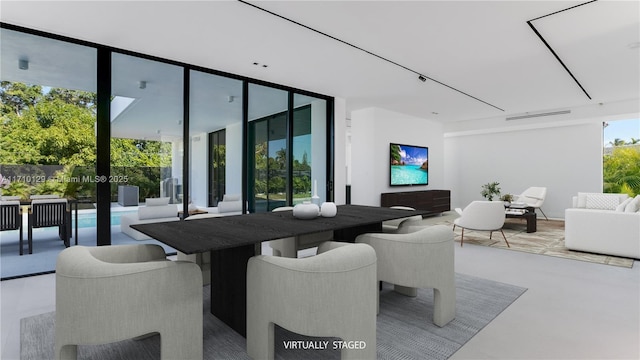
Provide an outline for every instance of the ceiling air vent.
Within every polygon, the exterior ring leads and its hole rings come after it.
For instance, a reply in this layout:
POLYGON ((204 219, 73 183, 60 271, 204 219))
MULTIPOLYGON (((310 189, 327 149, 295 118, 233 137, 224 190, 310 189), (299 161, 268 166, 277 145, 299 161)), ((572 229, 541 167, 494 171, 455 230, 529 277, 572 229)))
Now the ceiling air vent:
POLYGON ((562 110, 560 111, 556 111, 540 113, 528 113, 524 115, 522 115, 507 117, 506 118, 507 121, 514 120, 526 119, 531 118, 549 116, 556 115, 567 114, 571 113, 571 110, 562 110))

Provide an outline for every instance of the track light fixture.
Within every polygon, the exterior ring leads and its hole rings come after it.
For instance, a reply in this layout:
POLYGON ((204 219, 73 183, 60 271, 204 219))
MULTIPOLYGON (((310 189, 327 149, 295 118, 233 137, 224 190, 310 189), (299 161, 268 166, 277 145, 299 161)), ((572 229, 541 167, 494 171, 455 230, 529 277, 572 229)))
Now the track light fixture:
POLYGON ((421 75, 419 75, 418 78, 420 81, 425 82, 427 80, 425 76, 421 75))
POLYGON ((29 61, 26 59, 19 59, 19 69, 24 70, 28 70, 29 66, 29 61))
POLYGON ((145 81, 139 81, 139 88, 141 89, 145 89, 146 87, 147 82, 145 81))

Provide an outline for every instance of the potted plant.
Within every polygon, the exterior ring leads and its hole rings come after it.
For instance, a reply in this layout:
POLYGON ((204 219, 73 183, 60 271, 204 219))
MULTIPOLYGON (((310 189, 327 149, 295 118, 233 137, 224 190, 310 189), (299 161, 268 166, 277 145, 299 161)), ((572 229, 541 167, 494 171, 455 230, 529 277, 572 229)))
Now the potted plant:
POLYGON ((492 201, 494 196, 499 196, 500 194, 500 190, 499 183, 497 182, 493 182, 483 185, 482 188, 481 195, 486 199, 489 201, 492 201))
POLYGON ((501 200, 504 202, 506 208, 510 206, 512 201, 513 201, 513 195, 511 194, 505 194, 501 196, 500 199, 501 200))

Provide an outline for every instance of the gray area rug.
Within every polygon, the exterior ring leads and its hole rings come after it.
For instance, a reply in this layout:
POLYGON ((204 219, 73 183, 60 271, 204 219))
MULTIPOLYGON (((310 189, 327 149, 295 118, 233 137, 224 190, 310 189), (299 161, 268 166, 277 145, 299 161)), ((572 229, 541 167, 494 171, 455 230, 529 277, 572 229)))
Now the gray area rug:
MULTIPOLYGON (((406 297, 393 292, 391 286, 385 284, 380 296, 380 313, 377 319, 377 349, 378 359, 447 359, 527 290, 524 288, 456 273, 457 301, 457 317, 442 329, 432 323, 433 311, 433 293, 432 289, 420 290, 416 298, 406 297)), ((209 313, 209 288, 205 286, 203 290, 204 302, 204 359, 248 359, 245 339, 209 313)), ((21 360, 54 359, 54 330, 55 312, 43 314, 21 319, 21 360)), ((128 340, 103 345, 79 346, 78 359, 107 360, 143 360, 160 358, 160 340, 158 335, 141 340, 128 340)), ((325 338, 312 338, 298 335, 277 327, 275 343, 276 359, 339 359, 341 354, 330 346, 328 350, 295 350, 283 349, 286 340, 321 340, 325 338)), ((327 339, 331 345, 333 339, 327 339)))

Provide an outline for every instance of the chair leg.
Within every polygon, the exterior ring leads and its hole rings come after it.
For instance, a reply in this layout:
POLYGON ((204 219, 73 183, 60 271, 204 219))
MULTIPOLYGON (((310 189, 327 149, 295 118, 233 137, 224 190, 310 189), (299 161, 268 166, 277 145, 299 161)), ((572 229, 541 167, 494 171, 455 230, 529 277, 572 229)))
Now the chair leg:
POLYGON ((465 228, 462 228, 461 239, 461 248, 463 245, 464 229, 465 228))
POLYGON ((444 326, 454 319, 456 314, 456 295, 455 282, 449 285, 451 286, 443 286, 433 289, 434 299, 434 311, 433 320, 434 324, 440 327, 444 326))
POLYGON ((492 235, 493 231, 490 231, 490 238, 489 236, 490 240, 492 239, 492 235))
POLYGON ((32 224, 33 222, 30 215, 28 227, 28 248, 29 254, 32 254, 33 244, 32 238, 33 236, 33 228, 32 224))
POLYGON ((545 220, 549 221, 548 220, 548 219, 546 215, 541 208, 538 208, 541 212, 545 218, 545 220))
POLYGON ((500 229, 500 233, 501 232, 504 239, 508 247, 510 248, 510 246, 502 229, 500 229))

